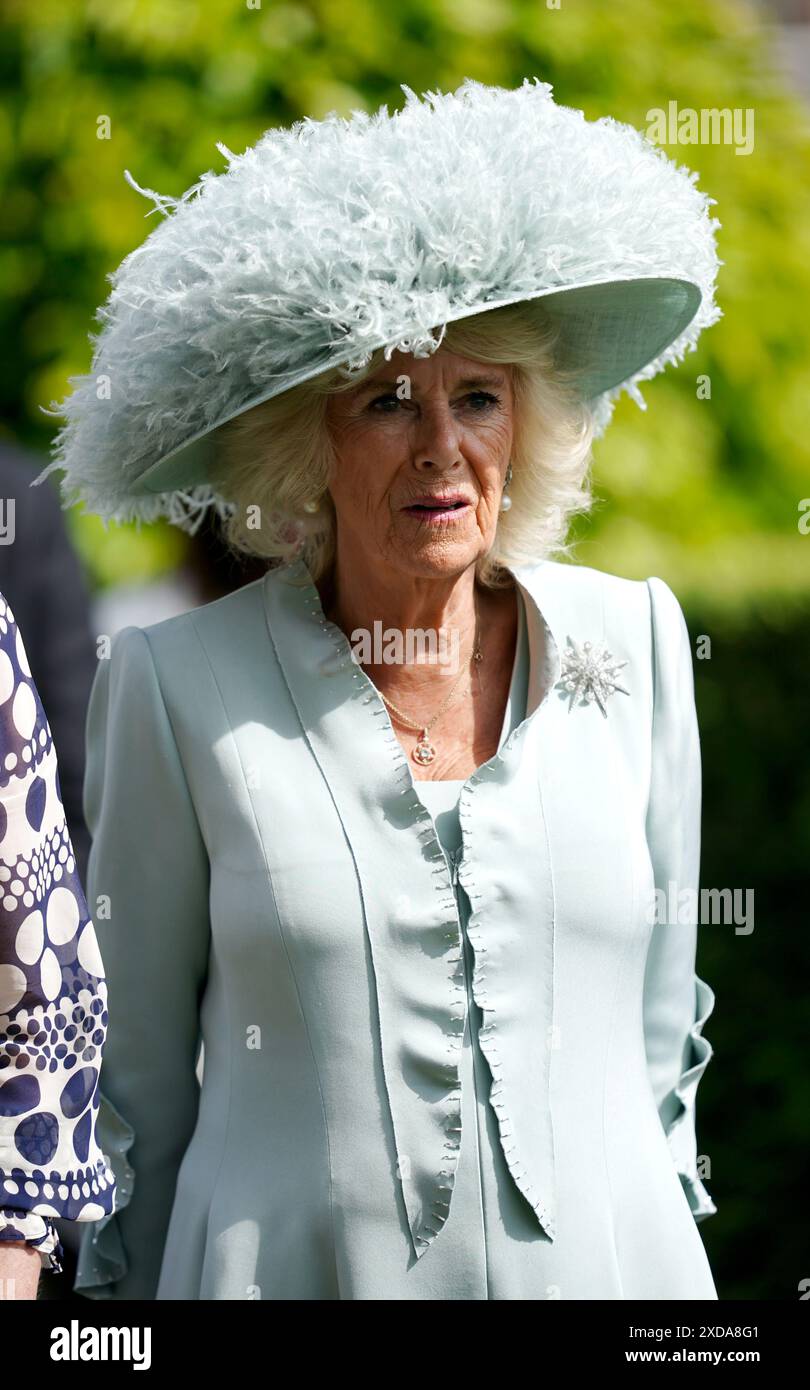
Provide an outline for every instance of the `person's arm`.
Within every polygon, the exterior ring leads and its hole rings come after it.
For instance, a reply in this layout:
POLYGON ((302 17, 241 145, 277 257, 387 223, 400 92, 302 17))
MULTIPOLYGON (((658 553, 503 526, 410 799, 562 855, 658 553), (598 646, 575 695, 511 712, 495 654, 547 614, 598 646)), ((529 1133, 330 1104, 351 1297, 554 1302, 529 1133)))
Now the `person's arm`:
POLYGON ((88 707, 84 810, 92 837, 88 873, 88 895, 95 917, 107 975, 110 1023, 101 1077, 100 1134, 122 1189, 117 1212, 82 1238, 75 1289, 90 1298, 155 1299, 179 1167, 197 1121, 199 1086, 195 1070, 200 1026, 199 1012, 206 979, 209 945, 209 862, 164 701, 147 633, 129 626, 114 636, 109 660, 101 660, 88 707))
POLYGON ((0 1243, 0 1288, 4 1300, 12 1301, 24 1300, 31 1301, 36 1300, 41 1269, 40 1255, 35 1247, 23 1239, 0 1243))
POLYGON ((654 703, 650 800, 647 815, 647 834, 657 891, 663 908, 652 932, 645 973, 643 1011, 648 1074, 672 1157, 696 1222, 716 1213, 717 1208, 698 1174, 695 1107, 697 1087, 714 1049, 701 1031, 716 1002, 712 989, 696 973, 696 960, 700 867, 701 763, 690 640, 681 608, 670 588, 658 577, 647 579, 650 596, 653 644, 654 703))
POLYGON ((30 591, 29 610, 37 614, 31 659, 37 663, 33 671, 46 707, 57 748, 63 803, 80 877, 86 883, 89 836, 82 810, 82 789, 84 769, 83 731, 89 694, 96 667, 89 595, 80 558, 72 542, 54 488, 29 489, 25 515, 28 532, 36 531, 36 562, 27 580, 30 591))
POLYGON ((31 672, 22 635, 6 597, 0 593, 0 1279, 14 1278, 14 1296, 34 1299, 41 1265, 60 1273, 62 1250, 53 1218, 89 1223, 114 1209, 114 1177, 99 1147, 97 1132, 98 1079, 106 1029, 104 970, 66 823, 56 752, 48 719, 31 672))

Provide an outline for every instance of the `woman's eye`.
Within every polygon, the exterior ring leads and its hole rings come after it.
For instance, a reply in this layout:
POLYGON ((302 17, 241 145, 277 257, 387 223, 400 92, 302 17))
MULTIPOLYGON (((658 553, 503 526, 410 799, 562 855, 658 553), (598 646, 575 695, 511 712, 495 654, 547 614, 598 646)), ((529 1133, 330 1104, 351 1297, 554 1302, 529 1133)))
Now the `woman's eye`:
MULTIPOLYGON (((463 398, 463 402, 470 402, 476 411, 481 411, 500 405, 500 398, 488 391, 473 391, 463 398)), ((379 413, 394 413, 387 408, 392 405, 395 409, 400 403, 400 398, 392 392, 382 394, 370 401, 369 408, 375 410, 379 413)))
MULTIPOLYGON (((370 401, 370 409, 378 408, 383 404, 392 402, 395 406, 399 404, 399 398, 392 392, 382 394, 370 401)), ((393 413, 383 409, 378 413, 393 413)))

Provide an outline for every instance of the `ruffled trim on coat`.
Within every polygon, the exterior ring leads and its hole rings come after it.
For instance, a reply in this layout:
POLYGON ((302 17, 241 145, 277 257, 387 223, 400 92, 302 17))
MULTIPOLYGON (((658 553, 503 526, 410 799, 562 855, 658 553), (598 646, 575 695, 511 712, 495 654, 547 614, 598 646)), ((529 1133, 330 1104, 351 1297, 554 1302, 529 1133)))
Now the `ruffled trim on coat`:
POLYGON ((681 1104, 681 1110, 665 1129, 668 1142, 686 1197, 695 1220, 699 1222, 716 1213, 717 1209, 697 1170, 695 1111, 697 1088, 714 1050, 711 1043, 702 1034, 703 1026, 714 1009, 715 994, 707 983, 695 975, 696 997, 695 1021, 689 1031, 684 1068, 672 1093, 681 1104))
POLYGON ((116 1215, 128 1205, 134 1186, 134 1171, 126 1156, 136 1138, 133 1129, 107 1097, 100 1091, 100 1106, 96 1124, 97 1139, 114 1174, 116 1186, 116 1198, 114 1210, 100 1220, 89 1225, 82 1233, 77 1262, 77 1271, 74 1287, 90 1297, 107 1298, 111 1296, 107 1289, 128 1274, 128 1261, 116 1215))
MULTIPOLYGON (((327 618, 307 564, 301 561, 268 574, 264 590, 271 641, 312 752, 338 800, 338 810, 355 858, 373 966, 382 1066, 396 1157, 396 1171, 417 1260, 423 1256, 448 1221, 460 1154, 462 1125, 460 1060, 467 1016, 463 931, 447 861, 379 692, 356 661, 344 632, 327 618), (369 713, 369 729, 390 750, 390 761, 358 757, 353 780, 344 779, 346 751, 357 742, 356 700, 369 713), (405 892, 392 896, 391 884, 420 884, 415 906, 405 892), (373 840, 369 830, 369 806, 375 809, 376 827, 373 840), (435 898, 427 891, 432 876, 435 898)), ((535 758, 525 750, 536 723, 528 716, 496 755, 468 778, 458 804, 467 852, 457 871, 473 909, 466 929, 474 954, 472 992, 485 1020, 478 1037, 492 1074, 490 1097, 508 1170, 550 1240, 555 1239, 555 1191, 548 1038, 553 1020, 553 955, 554 909, 547 838, 538 846, 535 824, 520 824, 513 847, 524 872, 504 876, 499 856, 486 848, 496 843, 505 787, 534 777, 535 758), (523 951, 515 950, 515 922, 532 922, 523 951), (466 801, 475 786, 478 814, 471 826, 466 801), (533 981, 545 981, 538 1001, 533 981)), ((527 702, 535 712, 559 675, 559 647, 549 629, 542 673, 538 664, 527 702)), ((539 612, 528 628, 530 644, 543 620, 539 612)))
MULTIPOLYGON (((534 967, 529 949, 510 960, 503 948, 504 924, 513 914, 507 893, 491 884, 488 901, 477 884, 486 877, 482 858, 476 854, 480 824, 473 821, 469 806, 469 785, 479 779, 476 774, 460 789, 459 812, 464 841, 470 848, 458 867, 459 877, 471 904, 466 933, 473 947, 472 993, 484 1019, 477 1038, 492 1077, 488 1100, 497 1118, 501 1147, 509 1173, 550 1240, 556 1239, 556 1185, 550 1083, 551 1052, 547 1044, 553 1019, 553 934, 554 912, 545 824, 542 845, 536 849, 536 865, 543 866, 535 902, 539 924, 534 933, 534 967), (535 1010, 513 1007, 520 998, 520 973, 533 979, 542 978, 545 982, 535 1010), (536 1074, 527 1060, 521 1068, 520 1057, 538 1059, 536 1074), (542 897, 542 880, 549 886, 542 897)), ((494 768, 504 764, 506 752, 519 745, 529 726, 524 721, 486 766, 494 768)), ((495 818, 483 830, 492 834, 495 818)))
POLYGON ((326 618, 308 567, 301 560, 284 572, 272 572, 266 590, 272 621, 270 633, 304 728, 330 786, 341 785, 332 760, 341 758, 356 729, 352 700, 361 699, 392 756, 389 767, 379 779, 375 763, 358 760, 357 797, 346 794, 339 811, 354 844, 363 844, 368 804, 379 806, 388 840, 385 881, 359 865, 374 970, 382 1063, 396 1152, 396 1168, 416 1257, 420 1259, 447 1221, 460 1153, 461 1135, 460 1061, 466 1017, 462 948, 456 905, 445 858, 438 842, 433 821, 414 790, 405 759, 378 693, 361 667, 353 661, 346 635, 326 618), (393 909, 390 900, 389 881, 404 882, 424 872, 425 857, 432 861, 436 895, 431 911, 414 922, 405 894, 393 909), (316 677, 333 680, 336 688, 327 717, 320 708, 321 695, 316 677), (300 623, 302 614, 319 627, 309 642, 300 623))

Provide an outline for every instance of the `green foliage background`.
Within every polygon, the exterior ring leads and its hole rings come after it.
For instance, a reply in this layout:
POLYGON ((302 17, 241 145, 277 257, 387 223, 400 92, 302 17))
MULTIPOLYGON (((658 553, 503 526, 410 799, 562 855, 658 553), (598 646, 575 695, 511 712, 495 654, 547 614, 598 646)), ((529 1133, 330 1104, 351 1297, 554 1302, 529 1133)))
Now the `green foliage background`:
MULTIPOLYGON (((565 0, 555 9, 533 0, 329 0, 289 3, 227 0, 7 1, 0 24, 0 65, 8 98, 0 116, 0 195, 10 238, 0 252, 2 429, 45 450, 55 426, 39 409, 65 396, 70 374, 89 369, 92 312, 107 296, 106 276, 151 230, 156 216, 123 179, 127 167, 141 186, 178 196, 206 170, 226 167, 215 143, 241 151, 272 124, 404 101, 400 82, 420 91, 455 88, 466 76, 511 87, 534 75, 553 83, 558 101, 646 128, 654 108, 733 108, 754 111, 756 146, 747 156, 724 144, 667 146, 667 153, 697 172, 719 219, 721 320, 679 368, 642 387, 647 413, 625 398, 595 453, 596 514, 579 526, 578 561, 633 577, 663 576, 684 604, 691 631, 712 636, 712 660, 695 663, 705 769, 703 884, 756 887, 757 926, 750 938, 718 926, 703 929, 699 970, 717 990, 718 1006, 706 1031, 717 1051, 700 1093, 701 1138, 712 1159, 711 1188, 720 1213, 701 1227, 723 1297, 796 1298, 806 1246, 796 1213, 807 1210, 799 1180, 810 1117, 800 1034, 806 942, 798 933, 810 846, 810 794, 800 775, 810 629, 810 540, 798 527, 800 501, 810 495, 807 404, 810 375, 810 138, 807 110, 775 75, 757 11, 737 1, 565 0), (697 377, 709 376, 711 398, 698 399, 697 377)), ((96 585, 155 574, 181 560, 186 538, 167 527, 110 527, 72 511, 70 525, 96 585)))

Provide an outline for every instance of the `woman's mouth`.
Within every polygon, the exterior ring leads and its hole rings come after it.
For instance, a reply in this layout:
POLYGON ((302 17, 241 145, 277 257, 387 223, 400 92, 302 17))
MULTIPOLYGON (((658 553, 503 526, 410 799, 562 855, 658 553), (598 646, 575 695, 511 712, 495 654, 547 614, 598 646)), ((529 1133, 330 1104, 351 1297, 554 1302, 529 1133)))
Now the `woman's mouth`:
POLYGON ((435 501, 413 503, 403 508, 404 512, 424 524, 433 525, 452 523, 459 519, 470 510, 470 505, 465 499, 448 500, 440 499, 435 501))

